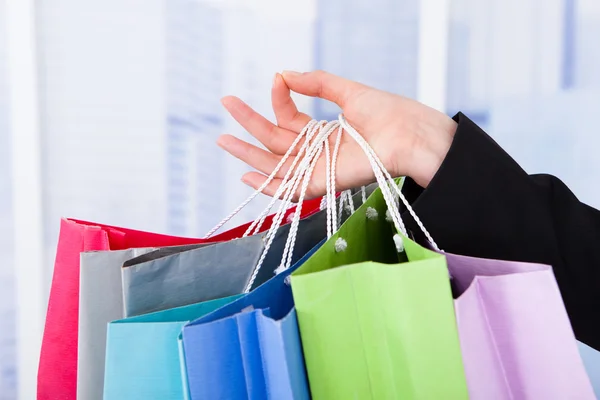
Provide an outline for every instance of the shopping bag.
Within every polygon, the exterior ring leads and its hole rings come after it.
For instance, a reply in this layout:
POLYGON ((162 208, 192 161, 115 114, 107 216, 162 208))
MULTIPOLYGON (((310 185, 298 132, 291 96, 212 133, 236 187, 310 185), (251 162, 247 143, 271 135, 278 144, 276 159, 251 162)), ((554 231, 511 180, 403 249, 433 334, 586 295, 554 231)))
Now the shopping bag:
POLYGON ((121 269, 123 285, 122 294, 125 317, 134 316, 187 305, 241 293, 251 271, 253 263, 256 263, 264 248, 263 235, 260 234, 201 247, 193 246, 189 249, 142 262, 125 263, 121 269))
POLYGON ((106 327, 109 322, 123 318, 123 306, 121 292, 121 267, 126 260, 153 251, 155 248, 138 248, 134 249, 111 251, 97 251, 81 253, 80 260, 79 315, 78 328, 79 334, 77 380, 77 399, 102 399, 104 375, 104 360, 106 349, 106 327))
MULTIPOLYGON (((77 370, 78 318, 79 296, 80 252, 100 250, 120 250, 130 248, 172 246, 207 242, 206 240, 174 237, 72 219, 62 219, 52 282, 40 355, 38 374, 38 399, 72 399, 76 398, 77 370)), ((250 224, 245 225, 212 237, 207 241, 212 242, 226 241, 242 236, 250 224)), ((319 209, 321 199, 316 199, 305 203, 302 212, 303 217, 315 212, 319 209)), ((273 216, 269 216, 263 225, 263 229, 269 228, 273 216)), ((296 211, 292 207, 286 216, 296 211)))
MULTIPOLYGON (((199 325, 194 334, 197 341, 211 343, 210 346, 193 346, 203 351, 194 355, 210 360, 221 358, 218 362, 191 364, 201 369, 190 369, 190 361, 186 357, 186 364, 188 372, 188 383, 192 385, 190 392, 190 399, 309 399, 308 391, 304 377, 303 363, 297 328, 295 310, 291 309, 285 316, 273 316, 269 308, 256 310, 244 310, 239 314, 203 325, 199 325), (286 359, 286 355, 294 356, 291 360, 286 359)), ((184 352, 187 346, 184 332, 184 352)))
POLYGON ((104 382, 104 398, 112 400, 142 399, 147 400, 181 400, 184 396, 179 355, 178 338, 183 326, 189 321, 214 310, 234 300, 237 296, 202 303, 119 320, 107 325, 106 368, 104 382))
MULTIPOLYGON (((126 316, 138 315, 229 296, 243 292, 265 247, 266 232, 255 235, 168 255, 133 265, 125 264, 122 270, 124 307, 126 316)), ((311 249, 326 236, 326 210, 322 210, 300 220, 295 250, 293 255, 292 262, 296 261, 311 249)), ((252 287, 258 286, 273 276, 273 272, 280 263, 290 228, 289 224, 279 228, 271 245, 262 267, 252 287)))
POLYGON ((578 342, 578 347, 588 375, 594 390, 596 397, 600 399, 600 352, 590 347, 583 343, 578 342))
POLYGON ((455 308, 470 399, 596 399, 581 357, 551 266, 546 265, 475 258, 445 253, 455 292, 455 308))
POLYGON ((312 399, 467 399, 468 395, 462 362, 446 262, 444 256, 422 247, 405 237, 401 239, 405 249, 399 256, 392 225, 386 221, 387 206, 380 188, 368 199, 315 254, 290 276, 312 399))
POLYGON ((161 247, 132 258, 126 260, 122 263, 122 267, 128 267, 140 264, 146 262, 162 258, 167 256, 176 254, 204 247, 214 243, 202 243, 198 244, 177 246, 161 247))
POLYGON ((253 291, 226 305, 186 325, 183 329, 183 350, 185 357, 186 378, 191 399, 310 399, 291 290, 286 280, 290 273, 310 257, 323 242, 321 242, 291 268, 277 275, 253 291))

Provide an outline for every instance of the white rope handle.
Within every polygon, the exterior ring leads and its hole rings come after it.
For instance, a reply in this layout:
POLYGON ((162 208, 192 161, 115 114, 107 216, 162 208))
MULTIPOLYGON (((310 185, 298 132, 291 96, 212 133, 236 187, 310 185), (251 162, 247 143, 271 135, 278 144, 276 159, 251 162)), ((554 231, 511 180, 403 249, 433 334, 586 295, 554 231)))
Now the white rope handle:
MULTIPOLYGON (((385 180, 379 166, 374 159, 373 154, 369 150, 368 144, 355 132, 349 131, 349 133, 357 142, 367 156, 377 180, 389 210, 393 221, 397 231, 401 232, 407 235, 406 230, 397 208, 395 208, 392 194, 389 187, 390 182, 385 180)), ((400 235, 396 234, 393 237, 398 252, 404 251, 404 246, 403 241, 400 235)), ((335 243, 335 247, 336 251, 341 251, 338 249, 345 249, 347 245, 345 241, 342 238, 338 238, 338 241, 343 241, 342 246, 338 246, 338 242, 335 243)), ((373 217, 375 210, 365 211, 367 218, 373 217)))
POLYGON ((372 166, 389 209, 391 206, 391 214, 398 230, 407 235, 407 232, 401 219, 398 208, 393 206, 394 202, 390 201, 390 186, 394 188, 395 194, 400 198, 415 221, 435 250, 441 251, 422 222, 418 217, 401 191, 395 183, 393 179, 371 147, 361 135, 350 125, 341 113, 339 117, 340 124, 357 142, 361 147, 367 156, 372 166), (381 175, 383 173, 387 179, 388 186, 381 175), (403 229, 399 229, 400 225, 403 229))
POLYGON ((346 193, 346 202, 347 200, 346 210, 347 210, 349 214, 353 214, 355 212, 355 208, 354 203, 352 200, 352 194, 351 190, 347 190, 346 193))
MULTIPOLYGON (((284 156, 268 178, 258 189, 233 211, 206 234, 205 239, 210 237, 232 218, 236 215, 271 183, 275 177, 302 139, 317 123, 314 119, 308 123, 298 135, 284 156)), ((302 146, 288 173, 292 170, 300 157, 305 146, 302 146)), ((304 143, 307 144, 308 140, 304 143)), ((275 200, 277 200, 276 196, 275 200)))
MULTIPOLYGON (((286 210, 291 203, 292 198, 298 187, 303 177, 310 165, 318 149, 317 143, 319 139, 318 136, 314 143, 309 148, 305 156, 301 161, 298 167, 294 172, 294 174, 290 181, 293 184, 289 186, 274 218, 273 217, 273 222, 265 238, 266 241, 272 236, 274 236, 280 225, 286 210)), ((297 211, 294 215, 294 217, 301 216, 297 211)), ((321 127, 317 126, 316 127, 321 131, 321 127)), ((266 209, 262 214, 266 214, 266 209)), ((299 205, 301 205, 300 201, 299 205)))
MULTIPOLYGON (((319 133, 307 152, 307 156, 302 161, 296 172, 298 179, 296 179, 293 186, 286 194, 283 205, 291 200, 292 196, 296 191, 301 178, 303 177, 303 185, 301 189, 300 198, 297 211, 292 222, 282 257, 282 264, 277 270, 287 269, 292 260, 292 249, 294 245, 297 234, 302 202, 306 193, 311 176, 324 148, 324 141, 328 141, 329 136, 333 130, 332 127, 336 127, 338 124, 334 122, 329 122, 325 127, 321 127, 319 133)), ((268 239, 260 258, 244 291, 246 294, 250 291, 254 283, 274 239, 277 230, 283 217, 283 213, 278 213, 275 218, 268 235, 268 239)))
MULTIPOLYGON (((341 140, 343 132, 343 129, 340 124, 337 129, 337 134, 332 158, 331 173, 328 179, 330 180, 331 194, 330 196, 332 200, 330 211, 332 213, 333 223, 334 230, 337 231, 342 219, 341 215, 336 216, 336 172, 337 160, 339 153, 339 149, 341 144, 341 140)), ((342 203, 342 199, 340 196, 340 204, 342 203)))
POLYGON ((390 182, 395 185, 395 182, 390 178, 389 182, 384 178, 381 167, 377 162, 378 159, 364 138, 352 127, 346 121, 342 114, 339 116, 340 123, 346 131, 359 144, 369 161, 385 200, 391 213, 392 219, 397 230, 407 235, 406 229, 399 215, 398 210, 394 208, 393 204, 394 204, 393 198, 388 183, 390 182))
POLYGON ((330 205, 332 201, 331 194, 331 178, 330 180, 331 172, 331 155, 330 151, 329 140, 325 141, 326 161, 326 194, 325 198, 327 203, 326 215, 327 219, 327 236, 328 238, 332 236, 335 217, 333 215, 336 213, 332 213, 329 205, 330 205))
MULTIPOLYGON (((346 197, 345 191, 342 191, 340 195, 339 202, 339 204, 337 212, 337 221, 341 222, 343 218, 344 205, 345 201, 345 195, 346 197)), ((336 228, 340 228, 338 227, 336 226, 336 228)))
MULTIPOLYGON (((268 205, 259 216, 249 227, 243 236, 244 237, 249 235, 258 233, 268 214, 275 203, 285 191, 287 191, 293 185, 294 178, 298 178, 296 174, 300 171, 295 169, 298 161, 303 162, 308 155, 307 147, 309 149, 310 142, 322 122, 318 123, 313 120, 314 124, 311 125, 306 135, 306 139, 289 169, 285 175, 280 186, 268 205), (294 171, 294 176, 289 182, 290 174, 294 171), (306 155, 302 159, 302 154, 306 155)), ((286 203, 286 209, 288 203, 286 203)))
POLYGON ((386 170, 380 162, 378 163, 378 158, 366 141, 356 130, 348 124, 344 117, 340 113, 339 122, 344 128, 355 140, 363 150, 370 163, 389 210, 396 229, 406 235, 407 235, 407 231, 399 214, 398 208, 394 207, 394 200, 390 189, 390 185, 395 185, 395 183, 391 177, 387 181, 383 175, 382 170, 386 170))
MULTIPOLYGON (((327 238, 329 239, 338 228, 335 216, 336 201, 335 192, 335 168, 339 151, 340 141, 342 132, 337 121, 332 121, 322 128, 321 137, 324 142, 326 154, 326 187, 327 229, 327 238), (334 149, 333 160, 329 155, 329 137, 335 129, 339 130, 334 149)), ((285 247, 282 259, 282 263, 274 272, 279 273, 289 268, 292 263, 293 251, 299 226, 304 195, 305 195, 314 166, 311 166, 310 175, 306 175, 300 197, 298 209, 299 213, 294 214, 285 247)), ((322 143, 316 143, 314 147, 319 149, 315 163, 317 162, 323 147, 322 143)))
MULTIPOLYGON (((248 282, 244 292, 246 293, 250 291, 258 274, 275 237, 275 235, 281 224, 281 221, 283 217, 283 212, 284 206, 291 198, 296 191, 301 178, 305 175, 306 169, 306 163, 302 162, 300 165, 299 173, 294 176, 299 179, 295 179, 294 184, 286 193, 279 210, 275 216, 272 224, 265 238, 266 244, 259 260, 255 267, 250 279, 248 282)), ((282 256, 282 260, 285 253, 285 248, 282 256)), ((288 237, 292 233, 291 228, 288 237)))
MULTIPOLYGON (((294 217, 291 225, 282 257, 282 261, 281 266, 284 270, 290 268, 299 226, 300 214, 294 217)), ((308 172, 304 177, 303 185, 301 190, 300 201, 303 200, 310 180, 316 164, 322 152, 322 147, 321 147, 312 163, 308 172)), ((298 206, 301 211, 302 206, 301 201, 298 206)))
MULTIPOLYGON (((316 157, 313 162, 308 173, 305 177, 299 200, 298 209, 301 212, 303 200, 313 171, 323 149, 323 144, 327 153, 329 149, 329 137, 338 125, 335 120, 324 126, 320 134, 324 143, 315 145, 318 149, 316 157)), ((296 213, 293 218, 283 255, 281 268, 284 270, 291 266, 292 257, 298 230, 300 219, 300 213, 296 213)), ((331 173, 327 173, 334 170, 334 160, 329 160, 326 156, 326 179, 328 182, 329 192, 328 197, 332 199, 328 203, 327 213, 329 217, 333 217, 332 208, 335 210, 335 179, 331 179, 331 173), (332 165, 329 165, 330 161, 332 165)), ((328 226, 327 238, 331 237, 335 228, 328 226)))

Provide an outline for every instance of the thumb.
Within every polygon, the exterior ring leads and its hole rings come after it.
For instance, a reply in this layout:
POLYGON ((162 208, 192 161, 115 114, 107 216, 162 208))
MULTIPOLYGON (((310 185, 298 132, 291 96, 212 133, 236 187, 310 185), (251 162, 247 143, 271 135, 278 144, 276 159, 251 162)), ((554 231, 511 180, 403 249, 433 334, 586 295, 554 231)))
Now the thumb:
POLYGON ((331 101, 343 108, 351 98, 368 88, 367 86, 323 71, 317 71, 302 73, 291 71, 283 71, 282 75, 288 87, 293 91, 307 96, 316 97, 331 101))

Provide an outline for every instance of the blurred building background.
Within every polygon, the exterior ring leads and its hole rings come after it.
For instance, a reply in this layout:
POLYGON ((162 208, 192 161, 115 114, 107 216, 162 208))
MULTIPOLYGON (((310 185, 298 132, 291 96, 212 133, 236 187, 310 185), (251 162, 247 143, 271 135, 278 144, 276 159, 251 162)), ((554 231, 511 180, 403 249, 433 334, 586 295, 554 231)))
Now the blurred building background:
POLYGON ((10 164, 10 138, 8 115, 8 82, 6 57, 7 53, 6 20, 4 0, 0 0, 0 400, 11 400, 17 398, 16 383, 17 376, 16 361, 16 333, 15 320, 16 308, 15 275, 13 259, 13 246, 12 233, 13 229, 10 164))
POLYGON ((595 154, 595 146, 599 143, 596 132, 596 117, 600 111, 600 47, 595 43, 600 36, 600 3, 596 0, 452 0, 449 39, 447 107, 450 114, 461 109, 483 127, 530 173, 545 172, 555 174, 568 184, 580 199, 596 207, 600 206, 600 187, 591 183, 600 178, 600 160, 595 154))
MULTIPOLYGON (((362 0, 316 0, 316 39, 314 43, 314 69, 321 69, 373 86, 414 98, 417 97, 419 0, 376 0, 366 2, 362 0)), ((336 119, 340 109, 333 103, 317 100, 314 106, 314 117, 318 119, 336 119)))
MULTIPOLYGON (((600 206, 600 161, 596 154, 596 121, 600 108, 600 3, 596 0, 315 0, 111 0, 82 2, 74 0, 0 0, 0 400, 30 398, 35 382, 35 362, 51 277, 60 216, 70 217, 179 235, 196 236, 202 235, 252 192, 238 180, 247 167, 214 145, 219 134, 230 133, 252 140, 223 110, 218 100, 227 93, 236 95, 270 118, 270 86, 275 71, 322 69, 393 92, 419 99, 450 114, 462 110, 486 130, 530 172, 551 172, 561 177, 583 201, 600 206), (31 115, 38 123, 32 130, 32 152, 22 145, 23 133, 14 129, 27 120, 20 91, 34 81, 31 115), (29 80, 19 61, 11 63, 8 54, 28 60, 22 48, 33 51, 34 72, 29 80), (22 157, 32 157, 41 167, 26 173, 38 175, 39 181, 24 181, 22 157), (31 249, 34 262, 16 261, 14 249, 31 249), (34 27, 32 36, 28 38, 24 22, 34 27)), ((296 97, 300 108, 318 118, 335 119, 338 109, 329 103, 296 97)), ((253 219, 267 202, 262 197, 237 216, 232 225, 253 219)))

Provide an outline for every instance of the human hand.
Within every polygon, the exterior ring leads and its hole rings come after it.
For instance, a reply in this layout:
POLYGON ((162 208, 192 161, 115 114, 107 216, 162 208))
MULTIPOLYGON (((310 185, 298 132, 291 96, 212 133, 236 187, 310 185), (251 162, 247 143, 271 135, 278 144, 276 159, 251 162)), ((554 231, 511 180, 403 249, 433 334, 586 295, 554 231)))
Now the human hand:
MULTIPOLYGON (((341 108, 347 120, 363 137, 373 149, 392 176, 409 176, 422 187, 427 187, 443 161, 451 145, 457 124, 448 116, 418 102, 320 71, 301 73, 287 71, 275 76, 272 91, 272 105, 277 121, 275 125, 253 110, 241 100, 230 95, 221 101, 232 117, 265 146, 265 150, 229 135, 222 135, 217 142, 225 150, 259 171, 245 174, 241 180, 256 189, 262 185, 277 165, 299 133, 312 118, 306 114, 299 112, 290 95, 290 90, 307 96, 318 97, 334 102, 341 108)), ((368 184, 375 180, 369 161, 361 148, 348 134, 343 134, 336 169, 336 190, 344 190, 368 184)), ((306 194, 308 199, 326 194, 325 155, 322 155, 316 166, 306 194)), ((294 159, 291 156, 275 178, 263 193, 273 196, 294 159)), ((334 133, 330 138, 332 147, 336 137, 334 133)))

